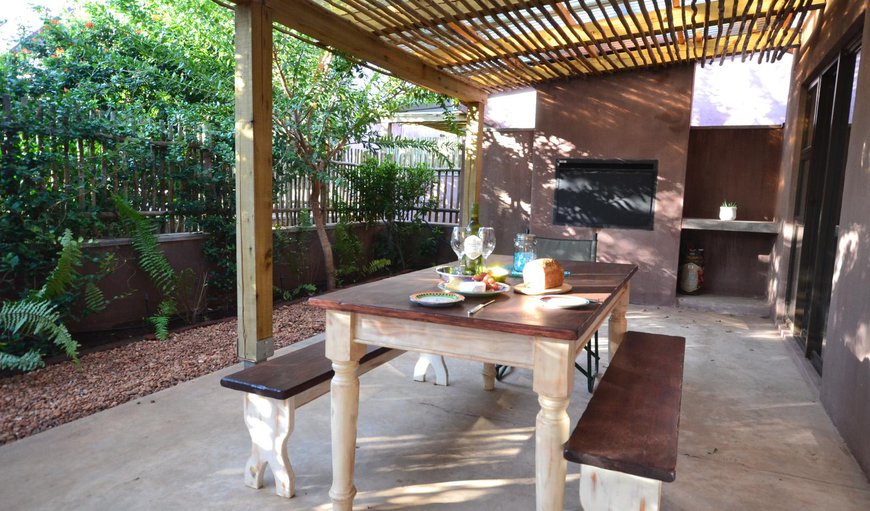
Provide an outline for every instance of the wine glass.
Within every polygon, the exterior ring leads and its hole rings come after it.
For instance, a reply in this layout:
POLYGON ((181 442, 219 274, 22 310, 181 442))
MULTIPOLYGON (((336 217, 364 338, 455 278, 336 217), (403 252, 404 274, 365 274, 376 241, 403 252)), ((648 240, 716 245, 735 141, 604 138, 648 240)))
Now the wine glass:
POLYGON ((458 265, 461 274, 462 261, 466 232, 464 228, 460 226, 454 226, 452 231, 450 244, 459 261, 458 265))
POLYGON ((482 243, 482 253, 485 265, 487 258, 491 255, 494 250, 496 243, 494 228, 490 227, 481 227, 478 231, 478 235, 481 239, 482 243))

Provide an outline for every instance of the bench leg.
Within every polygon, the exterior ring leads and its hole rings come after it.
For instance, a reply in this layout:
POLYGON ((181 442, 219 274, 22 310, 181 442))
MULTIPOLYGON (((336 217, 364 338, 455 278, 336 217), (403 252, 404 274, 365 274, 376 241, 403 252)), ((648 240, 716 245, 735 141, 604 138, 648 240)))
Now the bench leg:
POLYGON ((496 372, 496 368, 495 364, 484 363, 482 372, 483 380, 483 387, 485 391, 490 391, 494 390, 495 386, 496 372))
POLYGON ((295 403, 293 398, 281 401, 246 392, 244 403, 244 416, 252 441, 251 455, 246 464, 245 471, 245 484, 252 488, 258 489, 263 487, 263 478, 266 465, 270 467, 274 476, 277 495, 287 498, 293 497, 295 493, 295 477, 287 452, 287 444, 294 427, 295 411, 295 403))
POLYGON ((421 353, 415 366, 414 373, 414 381, 425 382, 428 369, 431 366, 434 372, 436 385, 440 385, 447 386, 449 379, 448 371, 444 357, 438 355, 426 353, 421 353))
POLYGON ((580 482, 580 502, 582 511, 633 510, 659 511, 660 507, 662 484, 659 480, 644 478, 620 472, 603 469, 587 465, 581 465, 580 482))

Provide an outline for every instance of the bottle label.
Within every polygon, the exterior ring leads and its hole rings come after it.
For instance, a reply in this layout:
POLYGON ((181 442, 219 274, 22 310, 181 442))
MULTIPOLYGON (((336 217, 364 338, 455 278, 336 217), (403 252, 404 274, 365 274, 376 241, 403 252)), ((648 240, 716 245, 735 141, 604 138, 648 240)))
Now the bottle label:
POLYGON ((464 254, 467 258, 472 259, 476 259, 482 255, 483 247, 483 243, 480 237, 476 235, 467 236, 464 242, 464 254))

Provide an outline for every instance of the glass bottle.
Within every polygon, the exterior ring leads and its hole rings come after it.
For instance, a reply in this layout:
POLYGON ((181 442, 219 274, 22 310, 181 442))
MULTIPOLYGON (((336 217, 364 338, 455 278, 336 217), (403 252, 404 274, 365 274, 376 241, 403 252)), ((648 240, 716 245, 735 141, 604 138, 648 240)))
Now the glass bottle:
POLYGON ((528 233, 517 233, 514 245, 514 252, 513 273, 521 273, 526 263, 532 260, 536 259, 536 236, 528 233))
POLYGON ((477 232, 480 226, 479 217, 479 204, 473 203, 471 211, 471 217, 466 227, 466 236, 464 242, 463 263, 465 274, 477 274, 481 272, 484 266, 483 249, 483 243, 477 232))

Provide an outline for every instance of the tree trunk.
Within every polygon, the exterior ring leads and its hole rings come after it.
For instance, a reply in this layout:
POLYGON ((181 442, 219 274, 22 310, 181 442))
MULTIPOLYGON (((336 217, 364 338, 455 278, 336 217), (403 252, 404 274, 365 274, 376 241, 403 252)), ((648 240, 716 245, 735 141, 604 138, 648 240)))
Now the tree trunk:
POLYGON ((336 286, 334 262, 331 243, 328 237, 326 229, 326 212, 324 206, 320 201, 323 185, 321 181, 312 176, 312 187, 309 197, 309 201, 316 230, 321 246, 323 252, 325 268, 327 280, 327 290, 334 290, 336 286))

